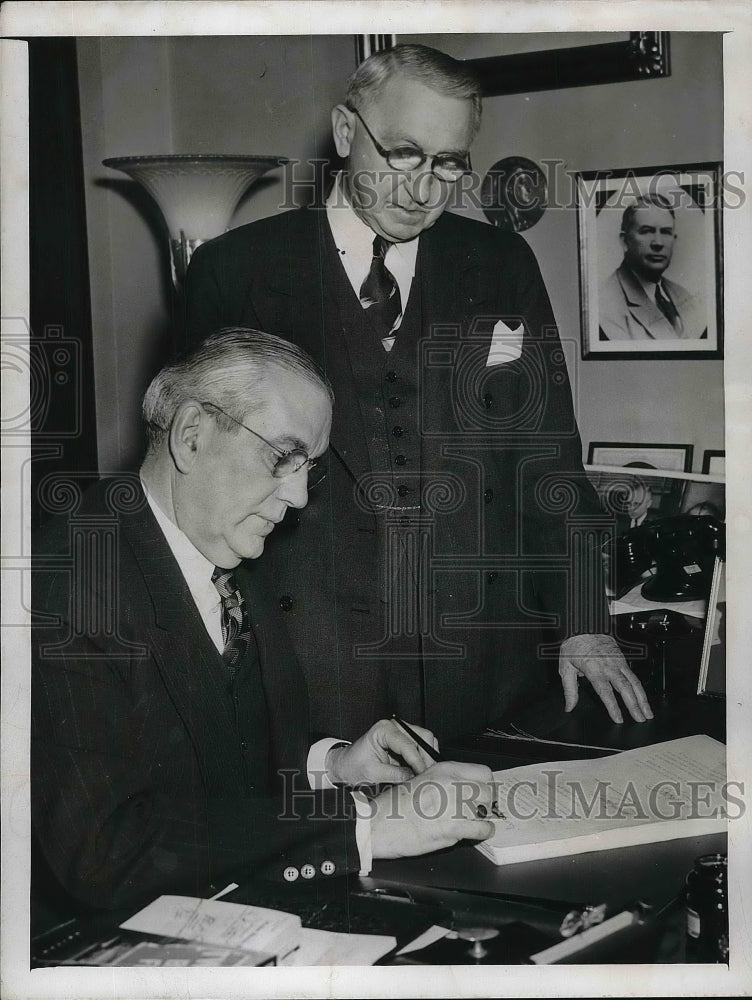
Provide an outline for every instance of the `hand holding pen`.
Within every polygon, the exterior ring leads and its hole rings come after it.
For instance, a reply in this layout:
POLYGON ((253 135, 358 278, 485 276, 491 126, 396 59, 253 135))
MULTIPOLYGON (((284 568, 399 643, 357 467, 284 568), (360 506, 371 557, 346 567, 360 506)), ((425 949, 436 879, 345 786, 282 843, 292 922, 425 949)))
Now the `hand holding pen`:
MULTIPOLYGON (((438 762, 443 759, 439 752, 437 743, 433 746, 429 745, 414 729, 395 715, 391 717, 416 743, 434 762, 438 762)), ((490 811, 493 816, 501 819, 505 818, 504 814, 500 811, 497 801, 493 801, 490 806, 490 811)), ((483 819, 487 817, 489 810, 481 803, 477 808, 477 817, 483 819)))

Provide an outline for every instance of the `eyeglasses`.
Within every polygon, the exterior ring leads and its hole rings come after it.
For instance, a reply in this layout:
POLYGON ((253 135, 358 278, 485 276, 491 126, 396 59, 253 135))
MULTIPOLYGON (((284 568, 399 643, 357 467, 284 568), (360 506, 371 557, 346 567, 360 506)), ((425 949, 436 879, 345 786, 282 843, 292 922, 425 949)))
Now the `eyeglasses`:
POLYGON ((308 479, 308 488, 310 489, 319 484, 326 476, 326 468, 318 464, 318 460, 310 458, 305 450, 301 448, 296 448, 289 451, 285 451, 278 448, 257 432, 232 416, 215 403, 208 401, 201 401, 200 405, 205 408, 217 410, 230 420, 245 429, 269 447, 275 454, 279 456, 272 469, 272 475, 276 478, 286 478, 296 473, 306 466, 310 477, 315 468, 316 472, 313 477, 308 479))
POLYGON ((433 175, 445 182, 454 183, 471 169, 470 157, 469 153, 442 152, 430 157, 419 147, 411 145, 401 145, 388 150, 379 143, 356 108, 347 103, 348 109, 356 114, 366 131, 377 151, 393 169, 400 171, 411 171, 421 167, 429 158, 433 175))

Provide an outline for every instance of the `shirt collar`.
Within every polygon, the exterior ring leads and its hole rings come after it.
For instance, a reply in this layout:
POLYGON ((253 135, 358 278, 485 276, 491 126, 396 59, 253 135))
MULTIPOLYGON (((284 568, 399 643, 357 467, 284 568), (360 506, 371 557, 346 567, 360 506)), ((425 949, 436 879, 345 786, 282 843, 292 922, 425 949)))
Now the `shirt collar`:
MULTIPOLYGON (((375 233, 354 211, 347 198, 343 183, 343 174, 340 170, 325 202, 328 221, 336 247, 341 254, 362 256, 366 255, 370 262, 375 233)), ((401 258, 414 264, 417 255, 419 235, 411 240, 391 244, 388 253, 395 251, 401 258)))
POLYGON ((191 591, 194 592, 196 588, 205 586, 206 582, 211 583, 211 579, 215 566, 193 544, 188 537, 162 510, 150 493, 142 478, 141 483, 150 507, 174 557, 191 591))

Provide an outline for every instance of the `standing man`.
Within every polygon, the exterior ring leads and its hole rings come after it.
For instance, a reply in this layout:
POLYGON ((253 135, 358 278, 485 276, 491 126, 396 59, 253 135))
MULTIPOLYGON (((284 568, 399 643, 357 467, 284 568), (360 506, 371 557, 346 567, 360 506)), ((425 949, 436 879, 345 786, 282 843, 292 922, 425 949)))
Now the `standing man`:
POLYGON ((707 323, 698 299, 681 285, 668 279, 664 275, 671 262, 676 239, 674 210, 667 199, 657 194, 649 194, 640 197, 623 211, 620 238, 624 255, 622 263, 604 284, 599 297, 599 325, 602 338, 609 340, 657 340, 700 339, 706 331, 707 323))
POLYGON ((31 778, 34 856, 32 874, 34 904, 55 905, 68 917, 79 906, 107 909, 141 903, 169 890, 206 896, 234 877, 238 882, 262 875, 283 884, 359 870, 367 875, 373 858, 402 857, 450 846, 460 839, 485 839, 494 829, 484 817, 493 800, 488 767, 447 762, 436 764, 393 721, 380 721, 352 746, 329 739, 310 747, 306 686, 273 600, 254 563, 286 510, 305 507, 309 472, 328 446, 332 391, 309 357, 291 343, 257 331, 230 328, 156 375, 142 404, 149 445, 139 476, 104 480, 48 524, 35 541, 31 778), (346 787, 399 783, 369 800, 346 787))
POLYGON ((469 150, 481 119, 479 83, 459 62, 423 45, 400 45, 366 59, 350 80, 346 100, 332 110, 333 137, 344 164, 323 208, 289 212, 229 232, 196 251, 186 284, 187 334, 192 340, 225 323, 246 323, 275 331, 306 348, 326 370, 337 396, 327 479, 313 493, 306 513, 288 519, 271 548, 279 600, 311 690, 314 729, 354 734, 387 712, 423 719, 440 737, 476 730, 541 689, 551 652, 562 642, 559 663, 568 709, 577 702, 577 677, 586 675, 616 721, 622 721, 617 692, 637 721, 651 715, 643 690, 607 632, 608 617, 598 559, 587 533, 603 527, 597 500, 585 479, 565 360, 536 261, 523 239, 444 212, 470 168, 469 150))

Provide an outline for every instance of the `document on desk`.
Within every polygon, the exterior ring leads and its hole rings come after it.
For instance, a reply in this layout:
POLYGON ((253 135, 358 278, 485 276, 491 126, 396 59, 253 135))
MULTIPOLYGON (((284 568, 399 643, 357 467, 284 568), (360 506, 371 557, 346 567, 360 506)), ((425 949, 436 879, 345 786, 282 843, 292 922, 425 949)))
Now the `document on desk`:
POLYGON ((502 818, 495 819, 495 834, 475 847, 497 865, 516 863, 722 832, 727 829, 728 816, 738 814, 739 797, 726 785, 725 746, 708 736, 698 735, 622 752, 606 758, 528 765, 494 773, 496 800, 502 818))
MULTIPOLYGON (((259 957, 276 956, 281 965, 303 966, 312 965, 371 965, 396 947, 396 938, 383 935, 351 934, 304 928, 298 915, 272 909, 215 900, 171 895, 163 895, 119 926, 124 930, 191 942, 238 951, 255 952, 259 957)), ((148 944, 158 954, 170 952, 171 944, 156 946, 148 944)), ((151 956, 149 964, 158 964, 158 958, 151 956)), ((240 964, 229 959, 218 964, 240 964)))
POLYGON ((281 957, 299 946, 301 937, 301 921, 298 915, 261 907, 187 896, 162 895, 119 926, 124 930, 250 951, 281 957))

